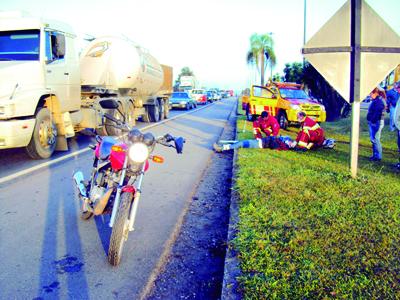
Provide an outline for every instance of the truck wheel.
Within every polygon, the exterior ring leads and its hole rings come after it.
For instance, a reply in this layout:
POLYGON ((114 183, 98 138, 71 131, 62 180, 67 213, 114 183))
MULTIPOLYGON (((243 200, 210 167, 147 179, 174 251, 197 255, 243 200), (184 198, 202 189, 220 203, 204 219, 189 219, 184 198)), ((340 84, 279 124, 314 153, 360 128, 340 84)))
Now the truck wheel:
POLYGON ((167 119, 169 116, 169 99, 166 99, 164 102, 164 119, 167 119))
POLYGON ((26 149, 27 154, 34 159, 43 159, 48 158, 52 155, 54 151, 56 146, 57 130, 55 125, 51 118, 50 111, 46 108, 41 108, 36 115, 36 121, 34 129, 31 140, 26 149))
POLYGON ((277 116, 278 122, 279 124, 281 129, 287 129, 288 125, 288 121, 286 115, 286 113, 281 111, 278 114, 278 118, 277 116))
POLYGON ((145 108, 145 112, 142 116, 142 121, 148 123, 150 122, 149 109, 150 106, 146 106, 145 108))
MULTIPOLYGON (((119 136, 122 134, 122 130, 115 127, 114 128, 115 123, 112 121, 107 119, 106 118, 104 122, 105 126, 105 132, 106 132, 108 136, 119 136)), ((107 112, 115 118, 122 121, 122 117, 120 113, 115 109, 107 110, 107 112)), ((122 105, 120 103, 120 109, 123 114, 126 115, 126 113, 122 105)))
POLYGON ((135 126, 136 122, 135 117, 135 113, 134 106, 132 102, 128 101, 125 113, 126 122, 131 128, 135 126))
POLYGON ((165 108, 164 101, 162 100, 159 101, 160 112, 160 116, 159 121, 160 121, 164 120, 165 114, 165 108))
POLYGON ((150 106, 148 106, 148 110, 149 116, 151 122, 158 122, 160 119, 160 105, 159 101, 155 101, 155 104, 150 106))

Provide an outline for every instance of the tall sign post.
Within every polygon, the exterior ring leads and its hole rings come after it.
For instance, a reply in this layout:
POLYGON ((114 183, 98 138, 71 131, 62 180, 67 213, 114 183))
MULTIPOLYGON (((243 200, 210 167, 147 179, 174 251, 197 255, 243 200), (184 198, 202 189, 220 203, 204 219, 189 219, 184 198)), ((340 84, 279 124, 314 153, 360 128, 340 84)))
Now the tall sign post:
POLYGON ((304 46, 302 52, 304 56, 345 100, 352 104, 352 122, 350 152, 350 170, 353 178, 357 177, 360 112, 360 103, 400 62, 400 38, 364 0, 348 0, 335 14, 304 46))
POLYGON ((351 13, 350 27, 351 37, 350 46, 352 50, 350 56, 350 94, 349 98, 352 105, 352 113, 351 117, 352 121, 350 144, 350 171, 353 178, 357 177, 358 164, 359 140, 360 108, 361 102, 360 91, 361 69, 361 0, 351 0, 350 15, 351 13))

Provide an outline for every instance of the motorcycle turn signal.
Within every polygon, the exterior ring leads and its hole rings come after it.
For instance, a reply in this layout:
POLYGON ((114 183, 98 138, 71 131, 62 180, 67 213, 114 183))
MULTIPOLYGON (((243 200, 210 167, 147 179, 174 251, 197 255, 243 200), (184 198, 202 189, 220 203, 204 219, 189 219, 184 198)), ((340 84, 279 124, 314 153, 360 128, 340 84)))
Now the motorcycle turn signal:
POLYGON ((162 163, 164 162, 164 158, 160 156, 152 156, 152 158, 151 158, 153 162, 158 163, 162 163))

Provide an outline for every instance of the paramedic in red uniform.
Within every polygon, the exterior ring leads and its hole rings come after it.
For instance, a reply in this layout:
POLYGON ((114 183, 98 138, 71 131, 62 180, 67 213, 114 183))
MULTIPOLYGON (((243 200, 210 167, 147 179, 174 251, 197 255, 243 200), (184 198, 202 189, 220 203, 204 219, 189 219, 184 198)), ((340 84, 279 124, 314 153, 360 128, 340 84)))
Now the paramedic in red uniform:
POLYGON ((253 122, 253 132, 256 139, 261 139, 262 137, 262 131, 267 137, 270 136, 278 136, 280 128, 278 121, 273 117, 274 116, 269 115, 267 111, 263 111, 260 116, 257 120, 253 122))
POLYGON ((319 124, 309 117, 307 117, 305 112, 301 111, 297 113, 297 118, 301 125, 300 130, 297 136, 295 145, 297 148, 310 149, 316 147, 320 147, 323 145, 325 138, 323 129, 319 125, 319 124))

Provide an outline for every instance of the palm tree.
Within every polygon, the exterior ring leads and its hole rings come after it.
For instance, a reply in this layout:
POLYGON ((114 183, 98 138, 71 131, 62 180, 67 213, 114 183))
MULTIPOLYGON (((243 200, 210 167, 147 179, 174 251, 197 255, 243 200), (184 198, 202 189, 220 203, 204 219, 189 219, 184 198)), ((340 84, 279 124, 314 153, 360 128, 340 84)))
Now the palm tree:
POLYGON ((274 43, 272 37, 268 34, 256 34, 251 35, 250 40, 250 49, 247 54, 247 63, 251 65, 255 64, 259 70, 261 75, 261 85, 264 85, 265 77, 265 71, 268 65, 270 66, 271 70, 276 63, 276 58, 273 47, 274 43))

